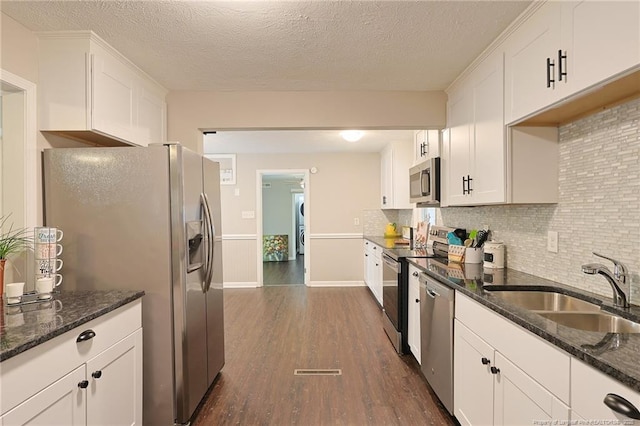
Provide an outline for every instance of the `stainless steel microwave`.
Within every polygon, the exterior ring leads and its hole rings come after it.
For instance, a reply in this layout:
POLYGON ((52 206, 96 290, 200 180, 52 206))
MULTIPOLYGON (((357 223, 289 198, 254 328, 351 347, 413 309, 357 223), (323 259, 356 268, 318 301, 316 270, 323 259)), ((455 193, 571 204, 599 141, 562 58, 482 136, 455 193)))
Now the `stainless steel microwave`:
POLYGON ((426 205, 435 206, 439 205, 441 192, 440 183, 440 158, 436 157, 427 160, 417 165, 410 168, 410 201, 419 205, 426 205))

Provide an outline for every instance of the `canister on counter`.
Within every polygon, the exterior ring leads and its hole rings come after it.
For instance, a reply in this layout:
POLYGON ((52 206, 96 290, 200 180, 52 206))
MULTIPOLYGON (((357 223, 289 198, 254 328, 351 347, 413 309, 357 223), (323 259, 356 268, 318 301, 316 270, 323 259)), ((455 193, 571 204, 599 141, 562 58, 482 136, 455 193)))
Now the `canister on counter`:
POLYGON ((483 265, 485 268, 498 269, 503 269, 505 264, 505 247, 502 242, 492 241, 488 241, 483 245, 484 251, 484 260, 483 265))

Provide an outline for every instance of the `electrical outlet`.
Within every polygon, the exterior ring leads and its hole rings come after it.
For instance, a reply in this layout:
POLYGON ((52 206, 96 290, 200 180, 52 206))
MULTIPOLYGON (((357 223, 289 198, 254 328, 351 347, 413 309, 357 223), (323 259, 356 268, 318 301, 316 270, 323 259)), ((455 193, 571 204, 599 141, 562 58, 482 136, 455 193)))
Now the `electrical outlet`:
POLYGON ((354 225, 358 226, 359 224, 360 226, 360 221, 358 217, 354 218, 354 225))
POLYGON ((234 191, 234 195, 236 196, 240 196, 240 190, 239 188, 235 188, 234 191))
POLYGON ((254 219, 255 217, 255 212, 253 211, 242 211, 242 213, 241 214, 243 219, 254 219))
POLYGON ((554 231, 548 231, 547 244, 547 249, 549 252, 558 253, 558 232, 554 231))

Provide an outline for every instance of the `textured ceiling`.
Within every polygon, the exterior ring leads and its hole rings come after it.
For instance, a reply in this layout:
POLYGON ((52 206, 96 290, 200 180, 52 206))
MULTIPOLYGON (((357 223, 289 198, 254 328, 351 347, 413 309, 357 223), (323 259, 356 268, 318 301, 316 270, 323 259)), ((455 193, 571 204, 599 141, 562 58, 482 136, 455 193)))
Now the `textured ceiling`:
POLYGON ((531 1, 181 1, 3 1, 0 5, 3 12, 33 31, 66 30, 92 30, 166 87, 173 90, 223 90, 227 91, 300 90, 443 90, 521 12, 531 1))

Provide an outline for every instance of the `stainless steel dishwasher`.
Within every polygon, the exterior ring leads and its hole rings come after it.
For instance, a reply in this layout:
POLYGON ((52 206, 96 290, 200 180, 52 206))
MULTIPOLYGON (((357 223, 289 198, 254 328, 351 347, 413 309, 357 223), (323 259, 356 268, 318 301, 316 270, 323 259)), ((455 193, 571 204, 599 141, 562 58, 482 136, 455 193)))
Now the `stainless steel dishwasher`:
POLYGON ((453 414, 453 326, 455 291, 431 278, 422 272, 419 277, 420 283, 420 294, 421 366, 422 371, 429 384, 449 413, 453 414))

